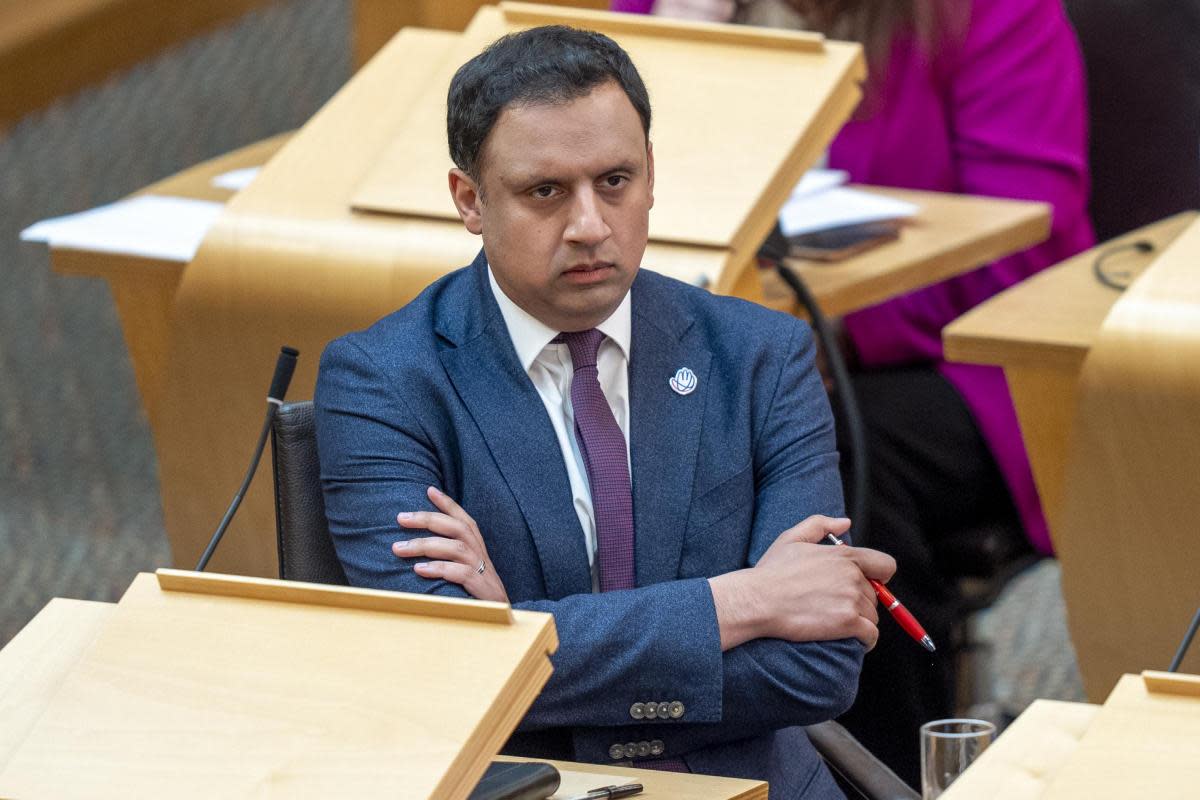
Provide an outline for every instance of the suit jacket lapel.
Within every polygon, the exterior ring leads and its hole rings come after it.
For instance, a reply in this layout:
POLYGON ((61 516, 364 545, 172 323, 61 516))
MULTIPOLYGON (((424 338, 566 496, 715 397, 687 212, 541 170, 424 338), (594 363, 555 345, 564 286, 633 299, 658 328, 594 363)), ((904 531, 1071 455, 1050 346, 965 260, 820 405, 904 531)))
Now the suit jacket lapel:
POLYGON ((538 393, 520 365, 488 282, 482 252, 470 269, 474 275, 467 292, 445 298, 443 303, 456 309, 438 317, 439 333, 453 345, 441 352, 441 361, 452 383, 479 428, 491 454, 527 522, 540 559, 548 597, 555 598, 591 590, 591 579, 583 534, 571 500, 571 490, 562 454, 538 393))
POLYGON ((673 296, 674 287, 658 276, 642 274, 634 282, 632 300, 632 338, 630 368, 630 432, 635 528, 636 574, 639 587, 677 578, 683 539, 692 492, 712 355, 699 337, 687 335, 692 323, 673 296), (696 389, 683 396, 670 387, 670 379, 684 366, 697 375, 696 389))

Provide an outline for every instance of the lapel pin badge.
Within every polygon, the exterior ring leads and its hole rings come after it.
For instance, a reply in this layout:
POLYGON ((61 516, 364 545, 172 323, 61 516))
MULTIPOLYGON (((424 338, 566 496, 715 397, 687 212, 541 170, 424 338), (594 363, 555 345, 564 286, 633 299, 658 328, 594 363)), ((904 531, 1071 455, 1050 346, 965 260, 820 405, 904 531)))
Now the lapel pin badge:
POLYGON ((671 388, 678 394, 682 396, 686 396, 694 391, 697 385, 698 381, 696 374, 690 369, 686 367, 682 367, 670 378, 669 383, 671 388))

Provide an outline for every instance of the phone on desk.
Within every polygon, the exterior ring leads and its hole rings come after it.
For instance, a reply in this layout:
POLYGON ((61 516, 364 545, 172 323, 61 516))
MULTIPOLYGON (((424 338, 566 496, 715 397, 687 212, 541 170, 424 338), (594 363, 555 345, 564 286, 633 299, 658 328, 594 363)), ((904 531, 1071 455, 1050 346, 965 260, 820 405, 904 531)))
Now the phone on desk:
POLYGON ((489 765, 485 773, 469 796, 467 800, 544 800, 556 792, 560 783, 560 775, 553 765, 542 762, 515 762, 493 761, 489 765))
POLYGON ((789 257, 828 262, 840 261, 883 243, 895 240, 899 235, 900 222, 896 220, 879 221, 841 226, 788 237, 789 257))

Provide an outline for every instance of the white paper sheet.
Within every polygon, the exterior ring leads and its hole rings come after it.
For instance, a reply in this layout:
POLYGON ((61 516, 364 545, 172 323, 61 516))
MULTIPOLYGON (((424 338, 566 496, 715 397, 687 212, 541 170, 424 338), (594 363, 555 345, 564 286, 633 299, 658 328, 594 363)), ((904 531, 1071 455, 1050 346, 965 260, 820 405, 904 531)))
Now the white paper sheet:
POLYGON ((919 207, 914 204, 858 190, 838 187, 812 194, 791 197, 781 210, 779 217, 780 225, 784 234, 790 236, 854 224, 911 217, 919 211, 919 207))
POLYGON ((24 241, 47 242, 51 247, 87 250, 185 262, 191 261, 205 235, 224 207, 221 203, 176 197, 147 195, 122 201, 75 214, 41 221, 22 231, 20 238, 24 241))
POLYGON ((252 182, 262 167, 254 166, 230 171, 214 177, 211 182, 215 187, 238 191, 245 188, 252 182))
POLYGON ((794 188, 791 194, 793 198, 815 194, 845 184, 849 180, 849 175, 846 171, 814 168, 807 171, 794 188))

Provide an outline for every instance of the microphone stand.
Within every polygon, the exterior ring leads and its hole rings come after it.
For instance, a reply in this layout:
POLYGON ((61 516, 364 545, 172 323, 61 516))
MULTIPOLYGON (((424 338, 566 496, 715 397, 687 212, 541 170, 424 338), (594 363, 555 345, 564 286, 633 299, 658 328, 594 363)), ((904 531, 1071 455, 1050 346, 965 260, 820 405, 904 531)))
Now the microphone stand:
POLYGON ((299 352, 291 347, 283 346, 278 357, 274 376, 268 392, 266 413, 254 453, 241 485, 224 515, 196 567, 194 571, 203 571, 225 533, 241 503, 259 465, 267 437, 278 409, 282 404, 296 364, 299 352))

